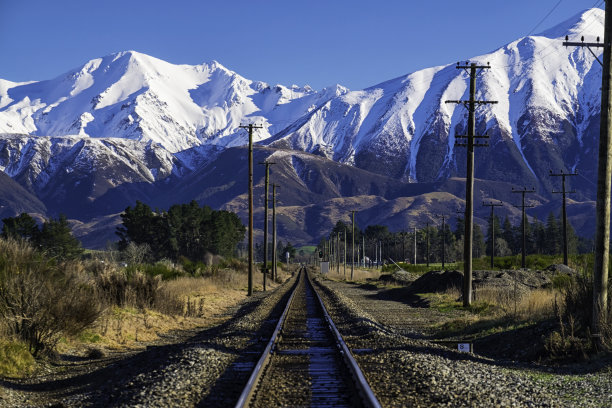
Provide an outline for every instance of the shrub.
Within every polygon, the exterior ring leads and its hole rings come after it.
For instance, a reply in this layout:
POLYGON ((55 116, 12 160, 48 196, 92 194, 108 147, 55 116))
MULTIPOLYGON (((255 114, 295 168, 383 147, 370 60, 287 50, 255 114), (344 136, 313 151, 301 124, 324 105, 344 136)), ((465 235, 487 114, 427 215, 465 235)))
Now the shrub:
POLYGON ((204 263, 200 261, 194 262, 185 257, 181 257, 180 262, 185 272, 192 276, 202 276, 207 273, 208 267, 204 263))
MULTIPOLYGON (((562 295, 561 304, 556 307, 556 312, 559 323, 558 336, 549 338, 549 347, 552 354, 557 355, 573 355, 577 353, 584 354, 590 341, 593 304, 593 281, 590 273, 583 273, 577 275, 567 286, 562 289, 562 295)), ((612 321, 601 323, 601 333, 604 346, 612 348, 612 321)), ((609 285, 608 299, 612 294, 612 285, 609 285)), ((609 302, 608 315, 611 315, 612 306, 609 302)))
POLYGON ((57 265, 35 251, 26 242, 8 241, 0 240, 0 314, 9 332, 26 342, 32 354, 36 356, 52 352, 62 334, 74 335, 94 322, 100 315, 102 308, 95 302, 91 301, 94 297, 94 288, 68 264, 57 265))
POLYGON ((151 307, 155 302, 161 287, 161 276, 158 275, 154 276, 146 274, 137 269, 133 269, 129 267, 123 270, 109 268, 102 273, 96 276, 96 285, 103 300, 108 304, 122 307, 127 306, 132 306, 140 308, 151 307))

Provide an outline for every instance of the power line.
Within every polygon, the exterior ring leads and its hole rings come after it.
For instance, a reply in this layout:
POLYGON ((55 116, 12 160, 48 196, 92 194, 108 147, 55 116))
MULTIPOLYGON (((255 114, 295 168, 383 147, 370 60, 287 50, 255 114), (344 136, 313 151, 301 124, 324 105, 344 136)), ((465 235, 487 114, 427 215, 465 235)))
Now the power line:
POLYGON ((557 4, 538 22, 526 36, 528 36, 532 34, 554 11, 562 2, 564 0, 559 0, 557 4))

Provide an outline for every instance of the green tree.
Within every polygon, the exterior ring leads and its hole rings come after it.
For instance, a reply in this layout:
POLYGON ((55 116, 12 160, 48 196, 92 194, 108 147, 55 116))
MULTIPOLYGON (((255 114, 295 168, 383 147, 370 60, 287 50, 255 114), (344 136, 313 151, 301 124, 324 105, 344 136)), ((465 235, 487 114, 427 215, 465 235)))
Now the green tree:
POLYGON ((505 240, 508 245, 511 254, 516 254, 519 250, 518 239, 517 239, 515 230, 510 221, 507 215, 505 216, 501 232, 501 237, 505 240))
POLYGON ((282 256, 281 260, 282 259, 286 259, 286 253, 289 253, 290 257, 293 258, 295 257, 296 252, 296 248, 289 242, 287 242, 287 243, 283 248, 281 252, 282 256))
POLYGON ((35 220, 27 213, 23 213, 16 217, 11 217, 2 219, 3 224, 2 237, 5 238, 21 239, 32 242, 36 240, 40 232, 40 230, 35 220))
POLYGON ((35 242, 42 249, 51 257, 56 257, 60 259, 71 259, 75 258, 81 254, 82 250, 80 241, 73 236, 65 215, 61 214, 58 219, 51 218, 43 223, 41 230, 35 242))
POLYGON ((123 221, 122 226, 117 229, 117 234, 120 238, 119 248, 124 250, 131 241, 137 244, 148 244, 156 259, 164 258, 177 259, 183 256, 194 261, 203 261, 207 253, 211 253, 226 256, 233 255, 239 242, 243 240, 246 229, 236 214, 226 211, 215 211, 207 206, 200 207, 195 200, 187 204, 173 205, 166 211, 152 211, 150 207, 137 201, 134 208, 128 207, 121 216, 123 221))
POLYGON ((474 223, 473 230, 473 238, 472 255, 475 259, 485 255, 486 250, 484 236, 482 229, 479 224, 474 223))
POLYGON ((387 226, 381 225, 370 225, 365 228, 364 234, 367 240, 375 239, 378 240, 388 237, 390 233, 387 226))
POLYGON ((562 232, 562 226, 559 225, 555 216, 553 212, 550 212, 547 219, 545 231, 546 237, 545 245, 544 249, 544 253, 553 255, 562 253, 562 241, 563 237, 562 232))

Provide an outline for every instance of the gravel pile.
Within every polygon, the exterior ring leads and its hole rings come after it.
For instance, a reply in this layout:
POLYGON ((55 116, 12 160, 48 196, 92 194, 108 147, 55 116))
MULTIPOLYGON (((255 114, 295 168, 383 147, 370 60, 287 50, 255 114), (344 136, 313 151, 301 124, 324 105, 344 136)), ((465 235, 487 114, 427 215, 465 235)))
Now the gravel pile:
POLYGON ((377 297, 375 291, 361 289, 355 285, 319 280, 329 312, 351 348, 356 349, 356 357, 373 389, 384 407, 412 406, 419 407, 441 406, 464 407, 498 406, 505 407, 612 407, 612 371, 609 366, 593 374, 565 375, 557 374, 538 368, 522 366, 506 362, 501 363, 475 354, 459 352, 419 338, 416 332, 405 336, 410 319, 414 318, 417 328, 423 321, 423 314, 429 313, 431 309, 418 309, 418 315, 409 304, 396 300, 387 300, 377 297), (406 321, 402 325, 393 324, 402 318, 406 321))

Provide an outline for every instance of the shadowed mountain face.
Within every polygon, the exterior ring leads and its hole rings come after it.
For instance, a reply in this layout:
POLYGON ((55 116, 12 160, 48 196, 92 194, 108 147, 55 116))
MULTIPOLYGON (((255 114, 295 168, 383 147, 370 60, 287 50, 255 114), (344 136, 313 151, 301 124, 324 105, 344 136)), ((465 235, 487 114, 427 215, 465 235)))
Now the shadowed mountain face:
MULTIPOLYGON (((272 181, 280 185, 278 209, 281 239, 296 242, 314 242, 338 220, 348 221, 349 210, 357 210, 359 226, 378 223, 397 231, 436 220, 439 213, 453 214, 464 207, 465 148, 455 146, 456 138, 466 133, 467 111, 462 104, 446 104, 447 100, 468 100, 467 74, 453 64, 425 69, 354 92, 338 85, 317 91, 307 87, 288 87, 249 80, 213 61, 195 66, 175 65, 131 50, 95 59, 70 72, 48 81, 19 83, 0 80, 0 167, 15 182, 1 198, 3 215, 25 211, 48 216, 64 213, 75 222, 76 230, 89 246, 101 246, 110 238, 119 213, 139 200, 161 208, 195 199, 202 204, 236 211, 247 221, 247 133, 239 126, 247 122, 262 125, 255 133, 255 202, 259 213, 263 204, 263 160, 273 160, 272 181)), ((535 187, 539 194, 530 196, 530 214, 544 220, 550 211, 558 213, 562 201, 551 191, 560 189, 559 179, 548 176, 550 170, 580 173, 569 180, 568 189, 576 190, 567 209, 575 229, 584 236, 592 236, 599 124, 601 68, 586 49, 562 46, 564 36, 601 36, 604 12, 592 8, 538 35, 522 38, 469 61, 492 66, 478 74, 476 99, 499 102, 477 107, 476 133, 489 136, 490 147, 477 149, 475 167, 475 209, 477 222, 485 224, 488 214, 479 202, 494 199, 507 203, 498 213, 519 223, 518 197, 510 188, 535 187)), ((259 234, 263 216, 256 212, 256 223, 259 234)))

